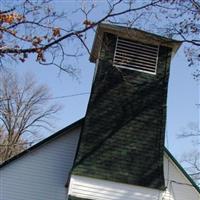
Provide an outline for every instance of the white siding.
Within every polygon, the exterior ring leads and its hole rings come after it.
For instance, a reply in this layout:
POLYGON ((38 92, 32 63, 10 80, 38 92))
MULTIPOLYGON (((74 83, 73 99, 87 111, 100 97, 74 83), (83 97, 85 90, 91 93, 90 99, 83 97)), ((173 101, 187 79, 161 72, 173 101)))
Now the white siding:
POLYGON ((199 193, 185 176, 171 159, 165 153, 164 160, 164 167, 165 179, 165 183, 167 187, 167 189, 164 194, 164 198, 161 200, 200 200, 200 195, 199 193))
POLYGON ((70 184, 69 194, 73 196, 85 198, 87 199, 102 200, 108 199, 109 200, 125 200, 123 199, 130 200, 200 200, 200 195, 170 158, 165 154, 164 159, 164 171, 166 184, 167 188, 164 192, 159 190, 153 189, 137 186, 124 184, 108 181, 90 178, 78 176, 72 176, 70 184))
POLYGON ((72 166, 73 159, 75 154, 79 135, 80 131, 80 127, 73 130, 56 138, 49 142, 44 144, 12 162, 0 169, 0 200, 65 200, 67 196, 67 189, 65 188, 65 184, 67 180, 69 172, 72 166))
POLYGON ((154 200, 158 200, 160 196, 160 191, 155 189, 151 189, 132 185, 124 184, 108 181, 98 179, 82 177, 80 176, 72 176, 70 183, 69 194, 73 196, 89 199, 102 200, 154 200))

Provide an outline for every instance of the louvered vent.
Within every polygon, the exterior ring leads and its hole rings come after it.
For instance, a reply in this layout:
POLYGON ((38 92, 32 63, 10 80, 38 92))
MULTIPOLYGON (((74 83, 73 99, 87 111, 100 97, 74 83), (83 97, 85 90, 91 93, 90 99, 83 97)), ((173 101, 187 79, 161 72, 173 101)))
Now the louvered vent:
POLYGON ((118 37, 116 45, 114 58, 113 63, 113 65, 117 67, 122 68, 140 71, 149 73, 154 74, 156 74, 158 56, 159 46, 151 45, 144 44, 129 40, 121 38, 118 37))

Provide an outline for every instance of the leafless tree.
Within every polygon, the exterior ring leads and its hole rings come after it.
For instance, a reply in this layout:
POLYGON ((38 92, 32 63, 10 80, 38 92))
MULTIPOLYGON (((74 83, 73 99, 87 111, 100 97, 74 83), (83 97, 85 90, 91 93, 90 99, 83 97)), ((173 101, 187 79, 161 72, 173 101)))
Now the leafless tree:
POLYGON ((194 151, 184 154, 181 159, 181 162, 184 164, 185 168, 189 174, 198 185, 200 185, 200 153, 198 149, 194 150, 194 151))
MULTIPOLYGON (((20 61, 25 62, 31 54, 35 55, 36 61, 44 65, 54 65, 70 74, 76 74, 76 69, 69 60, 80 56, 85 52, 90 53, 90 42, 87 35, 93 32, 98 24, 104 22, 127 26, 128 27, 137 27, 154 32, 158 32, 168 36, 178 38, 187 44, 186 53, 190 65, 194 64, 200 60, 200 44, 199 35, 200 3, 196 0, 149 0, 145 1, 135 0, 105 0, 104 2, 98 1, 87 1, 83 0, 76 3, 72 10, 67 7, 67 3, 63 4, 65 8, 61 11, 61 5, 58 9, 57 5, 64 3, 56 0, 33 0, 9 1, 6 0, 1 2, 0 6, 5 9, 0 10, 0 63, 2 67, 10 60, 20 61)), ((198 79, 198 68, 194 76, 198 79)))
POLYGON ((59 110, 59 106, 55 104, 47 104, 50 97, 49 91, 47 87, 43 85, 38 85, 34 79, 31 75, 26 75, 20 79, 16 75, 9 73, 5 72, 0 75, 0 135, 0 142, 1 162, 6 160, 17 153, 31 145, 34 140, 38 134, 38 130, 42 128, 46 129, 50 129, 52 126, 50 121, 54 114, 59 110))
POLYGON ((200 136, 200 134, 199 125, 196 123, 192 122, 188 124, 187 128, 185 128, 180 132, 182 133, 178 134, 178 138, 184 138, 195 139, 192 141, 194 144, 195 145, 199 145, 200 143, 200 141, 198 140, 200 136))
POLYGON ((186 170, 196 183, 200 185, 200 152, 199 148, 200 142, 200 136, 199 127, 197 123, 192 122, 188 124, 187 128, 184 128, 178 136, 179 139, 191 140, 189 141, 192 142, 193 146, 193 150, 189 151, 187 149, 187 153, 184 153, 181 158, 180 161, 184 166, 186 170))
POLYGON ((103 4, 103 9, 102 6, 102 2, 90 1, 83 1, 78 2, 77 7, 72 11, 68 9, 67 12, 56 10, 55 6, 57 1, 48 0, 30 1, 32 0, 12 1, 12 4, 5 0, 1 7, 5 9, 0 11, 0 57, 1 65, 4 66, 8 61, 8 59, 14 60, 18 60, 25 62, 28 58, 30 54, 36 55, 36 61, 44 65, 54 65, 65 71, 69 74, 75 74, 75 68, 65 61, 72 57, 75 58, 83 54, 84 51, 90 53, 88 45, 87 34, 92 31, 95 31, 95 27, 102 22, 119 23, 118 20, 120 16, 127 18, 127 14, 132 14, 132 18, 126 21, 126 25, 130 26, 151 7, 159 4, 162 0, 151 0, 142 2, 137 0, 106 0, 103 4), (71 48, 70 44, 77 47, 75 48, 71 48), (102 13, 97 17, 96 13, 102 13), (141 10, 143 14, 137 12, 141 10), (83 51, 79 49, 85 49, 83 51))
POLYGON ((185 54, 188 62, 188 66, 192 66, 194 70, 193 74, 195 79, 199 80, 200 76, 200 70, 199 66, 200 62, 200 41, 199 37, 200 31, 200 22, 199 24, 200 16, 200 0, 164 0, 163 3, 153 8, 156 13, 156 18, 160 19, 160 23, 157 23, 156 28, 158 32, 164 34, 164 35, 172 38, 176 38, 183 42, 185 54), (160 13, 155 11, 159 7, 160 13))
MULTIPOLYGON (((14 144, 12 143, 11 145, 10 142, 8 140, 8 135, 6 134, 1 130, 0 131, 0 164, 7 160, 8 159, 14 156, 15 155, 19 154, 20 153, 26 149, 30 146, 30 142, 29 144, 26 140, 19 138, 17 142, 14 144), (7 149, 9 148, 10 154, 9 152, 10 156, 8 158, 6 155, 6 149, 7 149)), ((15 139, 11 138, 11 142, 12 141, 15 139)))

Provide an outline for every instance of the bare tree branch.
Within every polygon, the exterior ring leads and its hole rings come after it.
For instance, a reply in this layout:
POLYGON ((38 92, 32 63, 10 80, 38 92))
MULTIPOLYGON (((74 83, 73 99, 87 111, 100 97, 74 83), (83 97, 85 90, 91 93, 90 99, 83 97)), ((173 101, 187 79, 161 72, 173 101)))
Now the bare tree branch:
MULTIPOLYGON (((96 7, 94 3, 86 2, 87 6, 84 4, 76 10, 83 14, 83 19, 79 26, 76 27, 72 21, 71 26, 65 27, 56 26, 57 21, 64 17, 67 18, 67 14, 54 11, 51 6, 52 1, 47 1, 43 0, 40 2, 35 2, 23 1, 15 7, 16 13, 9 12, 8 15, 0 15, 0 35, 3 39, 2 45, 0 42, 0 59, 2 63, 7 58, 14 60, 19 60, 23 62, 27 60, 29 54, 33 53, 37 55, 37 61, 42 64, 48 63, 48 65, 52 64, 63 70, 69 71, 63 61, 59 61, 55 60, 55 56, 52 56, 53 60, 48 62, 44 55, 51 49, 55 51, 55 47, 63 46, 62 41, 77 38, 89 54, 90 50, 85 41, 86 37, 82 39, 82 35, 86 35, 87 32, 94 29, 99 24, 108 20, 112 21, 116 17, 123 16, 128 13, 132 13, 143 10, 161 3, 161 0, 150 0, 150 1, 137 6, 133 0, 129 0, 125 2, 121 0, 115 1, 107 1, 108 11, 98 19, 93 20, 89 18, 95 11, 96 7), (122 9, 118 9, 122 4, 126 5, 122 9), (27 34, 21 34, 23 29, 27 34), (39 32, 35 33, 36 28, 40 30, 39 32), (18 9, 20 4, 22 9, 18 9), (36 18, 36 13, 38 13, 36 18)), ((63 55, 61 59, 68 57, 72 53, 66 53, 66 48, 63 52, 63 47, 58 49, 61 53, 63 55)))
POLYGON ((33 136, 33 139, 37 135, 37 131, 42 128, 49 129, 52 127, 50 120, 59 110, 60 106, 54 104, 48 105, 48 100, 50 96, 47 87, 41 85, 37 85, 34 79, 30 75, 26 75, 23 82, 18 80, 16 76, 12 74, 8 73, 3 73, 0 77, 0 127, 1 127, 0 132, 0 163, 8 159, 12 156, 28 147, 24 144, 26 144, 28 139, 28 143, 32 142, 28 136, 29 135, 33 136), (17 146, 22 143, 25 145, 17 146))

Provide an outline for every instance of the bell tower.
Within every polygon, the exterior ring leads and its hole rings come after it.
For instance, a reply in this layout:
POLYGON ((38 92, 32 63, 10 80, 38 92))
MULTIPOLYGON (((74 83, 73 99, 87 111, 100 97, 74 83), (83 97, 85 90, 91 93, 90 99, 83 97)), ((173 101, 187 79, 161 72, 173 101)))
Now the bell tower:
MULTIPOLYGON (((140 30, 105 24, 100 24, 97 29, 90 59, 90 61, 96 63, 96 71, 86 115, 80 138, 78 149, 71 175, 70 188, 69 194, 71 199, 81 196, 76 191, 75 181, 79 177, 94 180, 104 180, 110 183, 116 183, 132 185, 162 190, 165 189, 163 169, 163 158, 165 131, 167 90, 168 84, 170 62, 172 56, 180 46, 180 42, 149 33, 140 30)), ((93 199, 91 195, 85 199, 93 199)))

